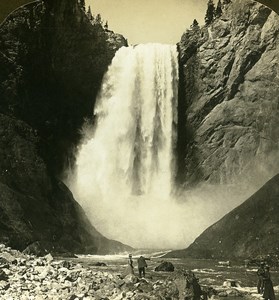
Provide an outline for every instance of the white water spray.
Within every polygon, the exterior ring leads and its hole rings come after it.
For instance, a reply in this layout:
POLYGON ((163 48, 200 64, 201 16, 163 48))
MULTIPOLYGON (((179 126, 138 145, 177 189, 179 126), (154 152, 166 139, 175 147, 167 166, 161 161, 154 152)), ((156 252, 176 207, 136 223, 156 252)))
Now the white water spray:
POLYGON ((166 218, 165 223, 169 220, 168 210, 162 213, 162 206, 169 207, 171 200, 173 161, 173 147, 175 140, 175 132, 174 127, 177 117, 177 99, 178 67, 176 46, 152 44, 133 47, 123 47, 117 53, 104 79, 94 112, 97 118, 94 129, 86 133, 87 139, 81 147, 77 159, 76 185, 74 191, 77 198, 86 209, 94 224, 104 235, 138 246, 142 243, 139 238, 139 232, 155 231, 145 240, 153 240, 159 231, 168 229, 161 228, 162 222, 161 218, 166 218), (133 235, 132 239, 126 237, 133 235))
POLYGON ((135 247, 172 248, 185 247, 204 229, 211 223, 210 217, 204 218, 204 210, 208 212, 209 205, 194 197, 183 204, 178 204, 171 196, 174 166, 173 149, 176 140, 175 127, 177 119, 178 53, 175 46, 155 44, 147 44, 134 47, 123 47, 117 52, 107 73, 104 78, 101 90, 95 108, 96 121, 94 127, 88 126, 84 128, 85 137, 77 157, 77 168, 74 181, 70 187, 76 198, 83 207, 92 223, 102 234, 109 238, 115 239, 135 247))

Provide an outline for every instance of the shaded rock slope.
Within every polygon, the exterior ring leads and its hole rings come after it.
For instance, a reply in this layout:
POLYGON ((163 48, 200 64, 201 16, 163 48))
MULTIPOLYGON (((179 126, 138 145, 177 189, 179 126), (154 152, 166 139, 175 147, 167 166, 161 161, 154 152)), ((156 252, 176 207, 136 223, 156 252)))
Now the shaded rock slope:
POLYGON ((169 257, 184 257, 207 258, 221 258, 266 256, 268 254, 272 256, 278 255, 279 251, 279 243, 278 239, 279 229, 279 220, 278 216, 279 210, 279 175, 276 175, 270 180, 259 190, 246 201, 226 215, 220 220, 211 226, 202 233, 187 249, 174 251, 166 255, 169 257))
POLYGON ((241 0, 235 0, 223 7, 223 14, 208 27, 194 28, 184 33, 178 45, 180 54, 180 75, 178 143, 177 147, 179 160, 178 169, 178 177, 181 183, 191 185, 201 181, 213 184, 225 183, 235 183, 248 178, 260 186, 279 171, 278 147, 279 133, 278 127, 279 117, 279 78, 278 74, 279 24, 279 16, 266 7, 253 1, 241 0))
POLYGON ((0 241, 20 250, 39 240, 49 251, 55 252, 104 253, 121 251, 129 248, 120 243, 108 240, 95 230, 90 224, 81 208, 76 202, 68 189, 58 178, 66 163, 71 160, 71 153, 79 139, 79 129, 84 119, 91 117, 95 97, 103 75, 117 49, 126 44, 126 40, 121 36, 105 30, 98 24, 92 25, 75 0, 47 1, 35 1, 13 12, 0 27, 0 202, 0 241))
POLYGON ((38 1, 25 6, 10 15, 0 29, 1 38, 0 45, 1 83, 0 87, 1 97, 0 111, 5 114, 13 116, 24 121, 37 130, 42 139, 40 149, 50 171, 55 174, 59 174, 71 159, 71 153, 79 138, 78 128, 83 124, 85 118, 92 117, 95 98, 103 76, 117 49, 126 44, 126 40, 121 36, 104 30, 100 24, 92 24, 79 6, 77 0, 65 1, 55 1, 47 0, 43 2, 38 1))

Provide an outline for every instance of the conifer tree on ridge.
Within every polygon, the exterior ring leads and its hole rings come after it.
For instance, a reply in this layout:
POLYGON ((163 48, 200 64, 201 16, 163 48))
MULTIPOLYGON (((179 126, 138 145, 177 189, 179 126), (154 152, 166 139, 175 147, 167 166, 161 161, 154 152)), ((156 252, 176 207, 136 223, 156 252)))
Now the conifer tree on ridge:
POLYGON ((222 5, 221 0, 218 0, 218 1, 215 13, 216 17, 220 17, 222 14, 222 5))
POLYGON ((81 7, 84 11, 86 10, 85 5, 85 0, 80 0, 79 3, 81 7))
POLYGON ((215 6, 213 0, 208 0, 207 7, 207 9, 205 17, 205 24, 206 26, 210 25, 213 21, 215 16, 215 6))

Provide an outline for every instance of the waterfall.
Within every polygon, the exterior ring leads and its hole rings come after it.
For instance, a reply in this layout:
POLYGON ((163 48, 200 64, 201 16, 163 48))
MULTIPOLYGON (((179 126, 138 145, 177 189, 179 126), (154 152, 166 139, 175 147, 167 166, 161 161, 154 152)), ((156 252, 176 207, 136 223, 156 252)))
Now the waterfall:
POLYGON ((173 149, 176 139, 178 72, 178 54, 175 46, 156 44, 148 44, 131 47, 122 47, 116 54, 104 78, 94 111, 95 119, 94 126, 85 126, 84 132, 85 138, 79 149, 77 157, 77 167, 75 177, 75 182, 72 187, 75 196, 86 211, 94 226, 107 237, 116 239, 136 247, 144 246, 161 247, 172 246, 169 242, 170 238, 176 238, 180 231, 178 223, 171 219, 170 209, 175 216, 176 207, 171 196, 174 167, 173 149), (146 243, 142 245, 142 238, 145 234, 146 243))

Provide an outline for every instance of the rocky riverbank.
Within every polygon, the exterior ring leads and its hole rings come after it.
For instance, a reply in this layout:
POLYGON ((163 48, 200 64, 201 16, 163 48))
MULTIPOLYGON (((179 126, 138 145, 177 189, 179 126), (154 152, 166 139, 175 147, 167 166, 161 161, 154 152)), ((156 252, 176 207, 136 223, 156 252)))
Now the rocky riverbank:
POLYGON ((59 260, 55 259, 49 254, 43 257, 37 257, 33 255, 28 255, 4 246, 0 244, 0 299, 26 299, 30 300, 53 299, 57 300, 74 299, 160 299, 178 299, 179 292, 173 279, 150 281, 151 280, 140 279, 133 275, 124 276, 118 273, 109 272, 98 269, 98 267, 85 267, 78 263, 70 262, 66 260, 59 260))
MULTIPOLYGON (((103 264, 88 265, 64 259, 55 259, 49 254, 42 257, 37 257, 33 255, 28 255, 0 244, 0 299, 7 300, 39 300, 43 299, 66 300, 121 299, 184 299, 185 278, 181 270, 162 274, 158 271, 156 276, 148 277, 148 279, 141 279, 134 275, 125 275, 121 272, 112 271, 106 270, 103 264)), ((224 297, 237 297, 256 298, 260 299, 260 295, 254 294, 254 289, 244 289, 227 282, 221 287, 202 286, 203 292, 209 297, 216 299, 224 297)))

